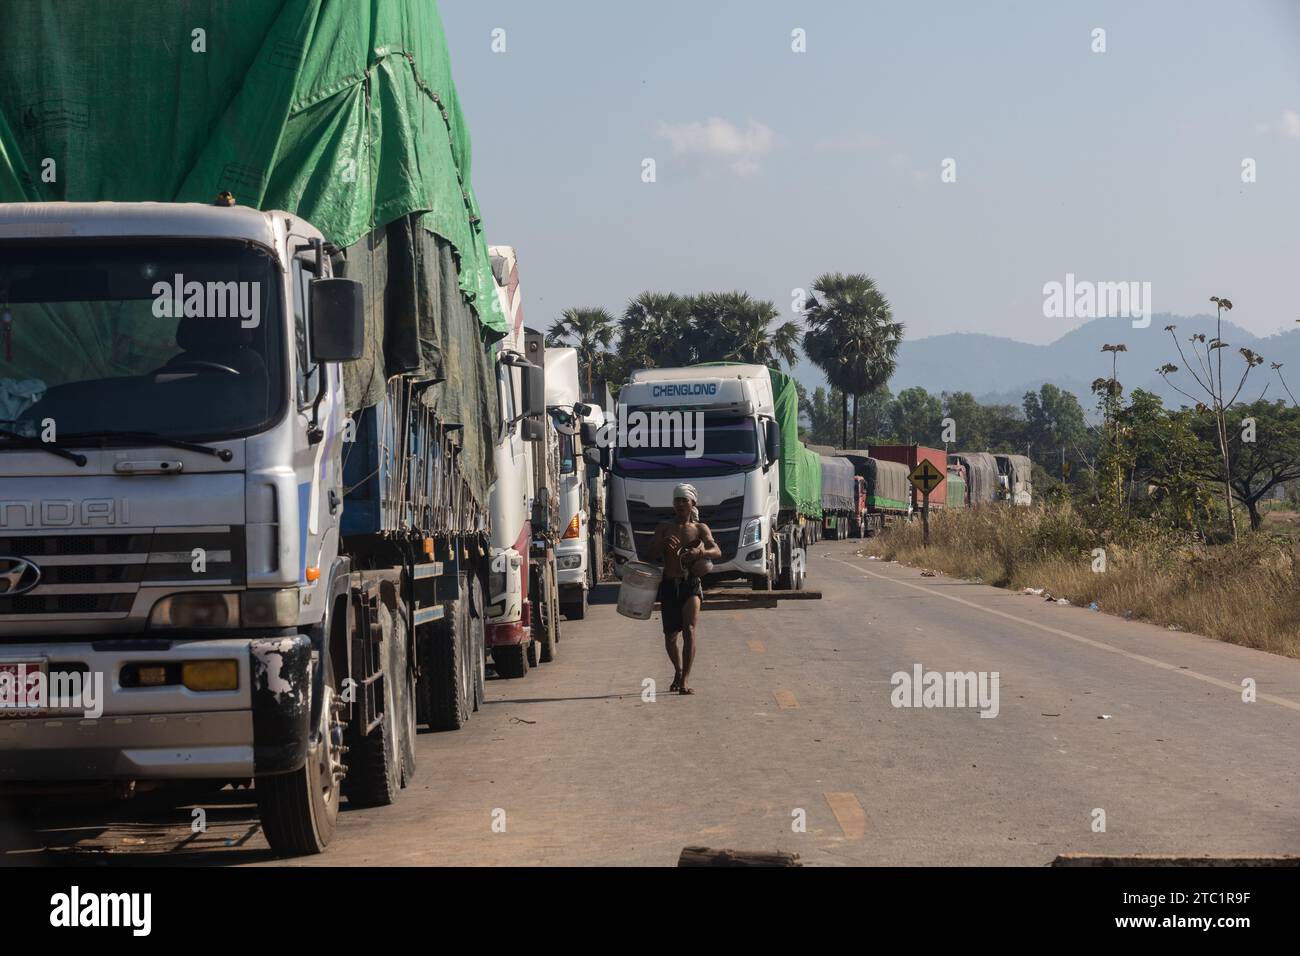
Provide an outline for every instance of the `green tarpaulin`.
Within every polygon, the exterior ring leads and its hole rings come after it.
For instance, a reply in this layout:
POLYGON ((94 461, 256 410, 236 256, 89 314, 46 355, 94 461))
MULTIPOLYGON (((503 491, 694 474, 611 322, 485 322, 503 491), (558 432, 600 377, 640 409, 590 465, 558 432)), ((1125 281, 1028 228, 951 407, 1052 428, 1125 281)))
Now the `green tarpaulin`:
POLYGON ((381 400, 387 377, 400 373, 441 382, 423 394, 444 422, 464 425, 462 468, 476 496, 486 502, 496 408, 489 343, 505 332, 470 177, 470 141, 454 85, 442 25, 432 0, 170 0, 164 3, 109 3, 96 0, 7 4, 0 33, 0 201, 123 201, 208 202, 228 190, 240 205, 293 212, 312 223, 343 252, 342 273, 366 283, 367 355, 345 367, 345 393, 353 409, 381 400))
POLYGON ((798 423, 799 411, 797 390, 793 379, 779 371, 769 368, 775 408, 775 415, 781 435, 781 455, 779 465, 782 509, 792 509, 805 516, 820 517, 822 513, 821 468, 820 457, 802 444, 798 436, 798 423))
POLYGON ((459 260, 459 283, 489 335, 503 333, 470 177, 470 142, 451 75, 442 24, 432 0, 174 0, 152 3, 65 0, 6 4, 0 34, 0 201, 209 201, 226 189, 243 205, 294 212, 311 222, 339 247, 350 246, 372 229, 419 212, 421 225, 449 242, 459 260))

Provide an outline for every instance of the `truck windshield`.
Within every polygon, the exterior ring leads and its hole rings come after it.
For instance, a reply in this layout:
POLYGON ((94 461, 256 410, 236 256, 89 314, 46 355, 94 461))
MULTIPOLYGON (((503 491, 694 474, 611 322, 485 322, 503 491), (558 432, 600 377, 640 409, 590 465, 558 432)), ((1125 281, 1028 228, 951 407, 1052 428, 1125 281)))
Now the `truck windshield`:
MULTIPOLYGON (((212 240, 179 242, 101 240, 68 242, 0 241, 0 426, 25 437, 40 435, 45 420, 53 419, 58 439, 81 433, 142 432, 196 440, 232 437, 262 429, 278 417, 287 398, 281 371, 284 353, 279 270, 270 253, 242 242, 212 240)), ((16 440, 0 438, 0 449, 16 440)))
MULTIPOLYGON (((643 436, 650 438, 649 444, 636 440, 635 426, 629 425, 626 435, 620 435, 614 463, 615 472, 626 477, 650 477, 661 478, 684 473, 696 475, 717 475, 749 470, 757 464, 759 447, 755 420, 746 417, 731 415, 712 415, 704 413, 702 435, 692 429, 647 429, 643 436), (664 440, 665 433, 671 434, 671 440, 664 440)), ((634 413, 643 414, 651 410, 634 410, 634 413)), ((688 417, 695 413, 685 412, 688 417)))

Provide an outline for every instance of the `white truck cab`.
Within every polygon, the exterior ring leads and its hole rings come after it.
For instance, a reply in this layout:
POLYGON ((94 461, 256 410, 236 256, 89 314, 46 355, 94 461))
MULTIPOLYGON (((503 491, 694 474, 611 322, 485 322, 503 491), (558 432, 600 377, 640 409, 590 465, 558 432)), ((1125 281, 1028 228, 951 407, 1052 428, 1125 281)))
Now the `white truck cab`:
POLYGON ((583 619, 586 614, 589 592, 593 582, 589 556, 590 514, 587 480, 587 463, 582 455, 581 424, 590 407, 581 402, 577 349, 569 347, 548 347, 545 352, 545 385, 547 409, 559 435, 559 495, 560 525, 563 529, 556 548, 556 566, 561 611, 568 619, 583 619))
POLYGON ((630 560, 646 560, 656 525, 672 517, 673 488, 680 482, 690 482, 698 491, 698 509, 723 553, 713 564, 717 578, 748 578, 756 588, 771 588, 774 563, 772 546, 780 509, 779 440, 769 369, 758 365, 719 365, 638 370, 619 393, 616 420, 609 426, 613 451, 610 463, 610 512, 616 573, 630 560))

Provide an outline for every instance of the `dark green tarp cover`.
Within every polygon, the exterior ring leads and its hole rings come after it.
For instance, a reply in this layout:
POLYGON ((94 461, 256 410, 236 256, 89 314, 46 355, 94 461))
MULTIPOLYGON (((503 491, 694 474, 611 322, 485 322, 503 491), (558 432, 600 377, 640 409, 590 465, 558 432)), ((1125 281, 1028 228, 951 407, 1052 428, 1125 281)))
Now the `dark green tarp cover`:
POLYGON ((156 3, 65 0, 5 4, 0 31, 0 201, 210 201, 228 189, 241 205, 296 212, 347 253, 346 275, 369 282, 368 356, 347 369, 348 404, 358 408, 380 400, 386 375, 402 373, 447 379, 427 396, 451 421, 466 424, 467 476, 484 501, 491 470, 491 357, 483 345, 505 332, 470 178, 470 140, 452 78, 442 25, 432 0, 172 0, 156 3), (387 273, 382 283, 369 287, 378 270, 387 273), (385 285, 395 269, 399 287, 385 285), (397 243, 382 227, 399 230, 397 243))
POLYGON ((385 375, 409 370, 419 379, 435 379, 438 383, 423 390, 423 400, 443 422, 467 425, 457 433, 464 451, 460 458, 461 470, 480 503, 486 507, 488 487, 494 478, 493 447, 498 412, 493 359, 477 335, 465 333, 477 326, 467 301, 458 288, 456 266, 450 244, 415 224, 411 215, 373 231, 347 249, 342 274, 363 282, 370 327, 381 329, 381 334, 367 334, 364 359, 344 365, 345 391, 350 405, 371 404, 384 394, 385 375), (361 395, 369 397, 364 403, 354 400, 361 395))
POLYGON ((0 201, 208 201, 228 189, 241 205, 291 211, 307 219, 339 247, 349 246, 370 230, 417 211, 424 227, 447 240, 459 256, 459 283, 489 330, 504 334, 470 177, 470 140, 453 81, 441 22, 432 0, 177 0, 149 3, 64 0, 5 4, 0 40, 0 201), (54 159, 54 182, 44 182, 42 162, 54 159))
POLYGON ((798 436, 798 420, 799 414, 798 395, 794 379, 777 370, 769 368, 774 401, 776 419, 781 436, 781 455, 779 464, 782 508, 792 509, 805 516, 820 517, 822 513, 821 472, 820 457, 802 444, 798 436))

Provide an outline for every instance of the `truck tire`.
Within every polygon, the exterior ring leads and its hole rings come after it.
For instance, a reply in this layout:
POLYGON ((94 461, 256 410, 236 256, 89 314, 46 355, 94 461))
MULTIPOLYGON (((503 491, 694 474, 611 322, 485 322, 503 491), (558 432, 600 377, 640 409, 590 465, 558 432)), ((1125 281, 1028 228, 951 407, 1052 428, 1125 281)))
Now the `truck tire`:
POLYGON ((341 792, 344 724, 341 718, 342 702, 336 699, 332 664, 326 654, 325 692, 315 741, 310 744, 304 766, 293 772, 257 779, 255 793, 263 833, 276 855, 291 856, 321 853, 327 846, 336 828, 341 792))
POLYGON ((528 660, 532 654, 531 644, 520 644, 518 645, 502 645, 493 648, 491 652, 495 669, 500 677, 507 679, 518 679, 526 676, 530 665, 528 660))
POLYGON ((478 712, 485 698, 486 640, 486 631, 485 608, 481 578, 477 574, 470 577, 471 594, 470 611, 470 641, 472 650, 471 663, 473 678, 473 711, 478 712))
POLYGON ((562 635, 562 620, 558 576, 558 572, 553 565, 551 577, 551 606, 553 610, 551 621, 553 634, 552 639, 554 645, 558 645, 562 635))
POLYGON ((434 731, 457 730, 467 723, 472 712, 473 682, 469 636, 469 605, 465 576, 461 575, 460 599, 443 602, 444 615, 441 621, 434 624, 429 631, 428 683, 430 726, 434 731))
POLYGON ((581 597, 578 601, 571 601, 564 605, 562 609, 566 618, 570 620, 584 620, 589 606, 588 592, 584 587, 581 597))
POLYGON ((790 552, 793 550, 794 539, 788 531, 781 535, 782 559, 780 569, 774 577, 773 584, 774 589, 783 590, 793 590, 793 579, 792 556, 790 552))
POLYGON ((559 633, 559 611, 558 592, 554 580, 553 567, 548 566, 543 582, 543 588, 545 592, 545 599, 539 606, 542 610, 542 618, 540 631, 541 637, 537 644, 537 660, 541 663, 549 663, 555 660, 559 633))
POLYGON ((350 804, 362 807, 389 805, 396 800, 401 787, 401 747, 398 711, 398 686, 402 679, 396 672, 397 658, 391 612, 381 600, 377 605, 382 634, 384 674, 380 677, 383 712, 379 725, 367 735, 359 719, 352 721, 348 728, 348 772, 344 782, 344 792, 350 804))
POLYGON ((416 766, 416 741, 418 733, 417 726, 416 703, 418 693, 415 662, 410 658, 413 651, 408 625, 409 619, 406 604, 399 599, 394 617, 394 639, 395 661, 393 671, 401 757, 401 784, 403 788, 409 786, 414 777, 416 766))

